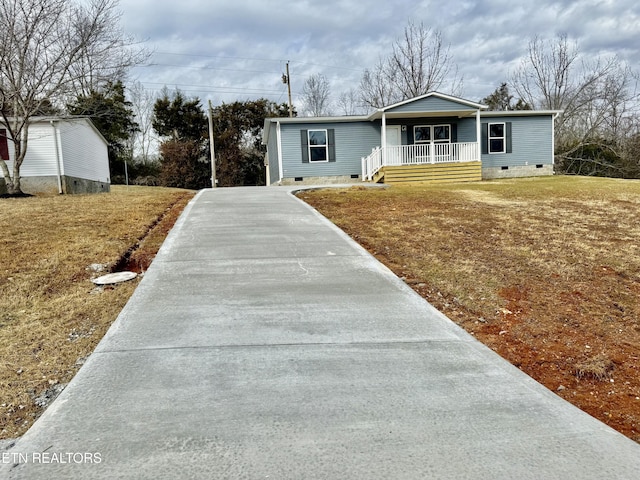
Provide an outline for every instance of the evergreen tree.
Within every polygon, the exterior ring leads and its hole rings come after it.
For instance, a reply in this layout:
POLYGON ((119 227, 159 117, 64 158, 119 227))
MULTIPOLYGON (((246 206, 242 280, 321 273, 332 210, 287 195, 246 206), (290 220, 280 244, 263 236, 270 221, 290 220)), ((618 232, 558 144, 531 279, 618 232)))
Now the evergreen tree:
POLYGON ((521 99, 520 99, 514 104, 513 102, 514 96, 510 94, 508 85, 504 81, 493 93, 481 100, 481 102, 489 107, 489 110, 499 111, 514 110, 532 110, 531 106, 521 99))
POLYGON ((160 158, 161 166, 160 179, 162 185, 175 187, 195 189, 210 187, 211 170, 210 157, 208 153, 208 130, 207 119, 198 98, 188 99, 177 89, 170 97, 169 92, 165 89, 161 97, 157 99, 154 105, 154 114, 152 125, 157 134, 164 139, 160 147, 160 158))
POLYGON ((288 104, 280 104, 264 99, 236 102, 215 107, 213 111, 213 117, 215 137, 216 165, 216 174, 219 186, 265 185, 265 173, 264 160, 266 149, 262 142, 262 130, 265 118, 272 117, 288 116, 288 104))

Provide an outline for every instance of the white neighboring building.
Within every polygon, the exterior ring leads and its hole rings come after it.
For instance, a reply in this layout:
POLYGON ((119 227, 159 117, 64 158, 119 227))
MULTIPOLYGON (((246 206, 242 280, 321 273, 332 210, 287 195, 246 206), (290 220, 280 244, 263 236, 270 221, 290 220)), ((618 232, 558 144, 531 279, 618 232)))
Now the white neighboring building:
MULTIPOLYGON (((89 193, 108 192, 110 188, 110 175, 108 155, 108 143, 88 117, 38 117, 32 119, 29 128, 29 139, 26 157, 21 167, 21 188, 26 193, 89 193)), ((6 137, 6 129, 0 124, 0 154, 7 160, 8 167, 12 172, 14 155, 13 142, 6 137)), ((5 183, 0 172, 0 193, 6 193, 5 183)))

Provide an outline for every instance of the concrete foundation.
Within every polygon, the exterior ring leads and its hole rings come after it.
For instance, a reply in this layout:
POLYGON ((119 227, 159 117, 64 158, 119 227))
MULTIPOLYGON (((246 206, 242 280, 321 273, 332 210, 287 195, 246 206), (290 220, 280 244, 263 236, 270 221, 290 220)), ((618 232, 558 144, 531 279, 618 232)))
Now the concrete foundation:
MULTIPOLYGON (((66 176, 61 176, 62 193, 69 194, 101 193, 110 191, 110 184, 105 182, 96 181, 66 176)), ((59 194, 59 189, 58 178, 55 176, 41 176, 37 177, 21 177, 21 187, 23 192, 31 194, 59 194)), ((4 179, 0 179, 0 194, 7 193, 6 185, 4 179)))
POLYGON ((339 176, 305 177, 287 178, 283 178, 279 184, 282 185, 303 185, 346 184, 350 183, 357 184, 363 183, 359 174, 356 178, 351 178, 351 176, 339 176))
POLYGON ((502 167, 482 167, 482 179, 484 180, 506 178, 528 177, 539 176, 547 176, 554 175, 553 165, 544 164, 546 165, 513 166, 509 166, 508 168, 502 167))

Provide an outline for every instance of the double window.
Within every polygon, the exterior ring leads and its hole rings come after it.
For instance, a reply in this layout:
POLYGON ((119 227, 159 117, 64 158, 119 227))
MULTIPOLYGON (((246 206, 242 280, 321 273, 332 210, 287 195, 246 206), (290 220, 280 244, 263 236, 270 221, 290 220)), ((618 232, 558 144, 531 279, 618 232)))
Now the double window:
POLYGON ((434 125, 432 126, 414 126, 414 141, 416 144, 421 143, 451 143, 451 125, 434 125))

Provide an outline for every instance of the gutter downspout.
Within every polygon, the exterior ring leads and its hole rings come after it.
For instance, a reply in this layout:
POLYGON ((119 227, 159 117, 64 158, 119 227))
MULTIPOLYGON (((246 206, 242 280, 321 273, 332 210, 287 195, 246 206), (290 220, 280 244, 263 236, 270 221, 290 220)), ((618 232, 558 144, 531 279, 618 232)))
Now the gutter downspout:
POLYGON ((59 137, 60 133, 56 126, 55 120, 50 120, 50 123, 53 129, 54 137, 54 143, 55 157, 57 173, 57 178, 58 188, 59 194, 63 194, 62 179, 61 156, 62 156, 59 148, 61 143, 59 137))
POLYGON ((278 161, 278 183, 281 184, 283 177, 283 172, 282 149, 281 126, 281 124, 278 120, 276 123, 276 138, 278 161))

